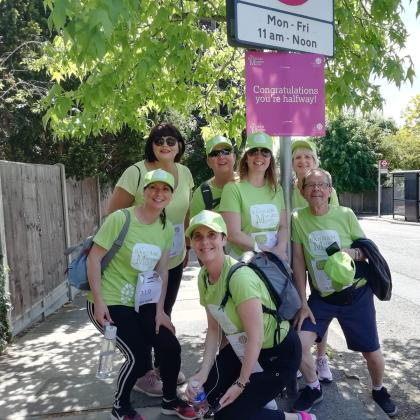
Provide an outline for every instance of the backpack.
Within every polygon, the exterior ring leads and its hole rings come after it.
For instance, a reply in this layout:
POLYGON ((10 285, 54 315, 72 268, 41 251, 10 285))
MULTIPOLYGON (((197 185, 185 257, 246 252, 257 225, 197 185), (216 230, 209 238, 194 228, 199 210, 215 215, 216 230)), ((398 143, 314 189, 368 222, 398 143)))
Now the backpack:
POLYGON ((213 210, 220 203, 221 199, 222 198, 219 198, 213 199, 213 195, 210 186, 208 182, 203 182, 200 186, 200 188, 205 206, 206 211, 207 210, 213 210))
MULTIPOLYGON (((66 249, 64 253, 67 255, 75 254, 75 255, 68 267, 66 271, 68 281, 70 285, 81 290, 90 290, 87 274, 87 258, 92 247, 94 235, 93 234, 77 245, 66 249)), ((101 262, 101 272, 102 274, 114 256, 121 247, 127 234, 130 221, 130 214, 127 209, 123 209, 125 217, 125 222, 117 238, 114 242, 112 246, 104 256, 101 262)))
POLYGON ((264 283, 276 308, 275 310, 262 305, 263 313, 267 313, 275 317, 279 324, 282 320, 289 320, 293 319, 298 310, 302 307, 300 297, 293 283, 292 272, 288 264, 282 260, 275 254, 271 252, 260 252, 248 251, 243 254, 240 261, 232 266, 228 273, 226 283, 226 291, 220 306, 223 309, 231 295, 229 288, 230 281, 233 274, 242 267, 246 266, 252 269, 264 283))

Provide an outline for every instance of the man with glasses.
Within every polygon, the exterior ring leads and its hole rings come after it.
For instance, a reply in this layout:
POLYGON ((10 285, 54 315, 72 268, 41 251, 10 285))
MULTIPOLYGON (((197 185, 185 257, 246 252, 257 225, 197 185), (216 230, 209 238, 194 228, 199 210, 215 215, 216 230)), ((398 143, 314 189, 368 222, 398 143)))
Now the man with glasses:
POLYGON ((312 169, 304 176, 301 188, 301 193, 308 203, 308 207, 296 210, 292 217, 293 265, 295 282, 303 304, 295 319, 295 323, 302 343, 302 361, 300 369, 305 379, 306 386, 301 392, 293 407, 296 411, 310 411, 312 407, 323 399, 322 389, 317 376, 315 362, 310 350, 315 341, 320 342, 333 318, 337 318, 344 334, 349 350, 361 352, 366 360, 372 383, 372 397, 390 417, 396 415, 397 409, 383 384, 384 368, 384 360, 380 349, 372 291, 365 277, 358 271, 365 259, 362 248, 352 248, 352 242, 365 236, 352 210, 346 207, 329 205, 329 199, 332 189, 331 174, 321 169, 312 169), (306 303, 306 278, 305 267, 308 271, 311 286, 311 295, 306 303))
POLYGON ((231 141, 222 135, 217 135, 206 142, 207 164, 213 172, 214 177, 202 183, 194 192, 192 198, 190 212, 191 218, 204 209, 218 212, 223 187, 229 182, 234 180, 235 153, 231 141))

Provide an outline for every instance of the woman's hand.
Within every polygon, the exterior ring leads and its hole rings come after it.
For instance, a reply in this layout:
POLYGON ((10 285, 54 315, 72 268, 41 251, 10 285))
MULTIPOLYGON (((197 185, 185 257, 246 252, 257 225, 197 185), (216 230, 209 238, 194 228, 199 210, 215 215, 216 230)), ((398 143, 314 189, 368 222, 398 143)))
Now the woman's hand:
POLYGON ((112 319, 111 319, 107 305, 101 300, 100 300, 94 303, 94 317, 103 328, 107 323, 113 323, 112 319))
POLYGON ((228 389, 224 395, 223 395, 219 401, 221 408, 225 407, 234 402, 240 395, 243 391, 243 389, 238 386, 239 385, 233 384, 228 389))
POLYGON ((169 330, 175 335, 175 327, 171 321, 171 320, 167 314, 162 310, 157 310, 156 314, 155 321, 156 334, 159 334, 160 327, 163 326, 167 328, 169 330))
POLYGON ((304 302, 301 308, 295 316, 293 323, 293 325, 299 332, 301 329, 301 327, 304 320, 309 317, 312 323, 316 325, 316 322, 313 314, 311 310, 306 302, 304 302))
POLYGON ((206 381, 207 379, 207 375, 206 377, 205 373, 200 370, 200 371, 188 379, 188 384, 185 393, 189 401, 193 401, 195 399, 197 390, 193 390, 190 385, 193 380, 197 383, 197 388, 201 388, 206 381))

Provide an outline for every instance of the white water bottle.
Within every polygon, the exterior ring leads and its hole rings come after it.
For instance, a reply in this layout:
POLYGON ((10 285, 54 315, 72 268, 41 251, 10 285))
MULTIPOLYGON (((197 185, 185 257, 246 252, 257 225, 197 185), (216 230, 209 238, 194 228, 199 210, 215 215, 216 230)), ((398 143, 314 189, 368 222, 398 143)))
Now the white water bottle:
POLYGON ((113 372, 113 358, 115 353, 117 330, 117 326, 107 324, 104 328, 104 336, 102 340, 98 366, 96 376, 99 379, 105 380, 111 376, 113 372))
POLYGON ((193 399, 192 403, 195 413, 198 418, 203 418, 208 411, 209 407, 204 389, 200 385, 197 380, 192 380, 189 385, 191 390, 195 395, 194 399, 193 399))

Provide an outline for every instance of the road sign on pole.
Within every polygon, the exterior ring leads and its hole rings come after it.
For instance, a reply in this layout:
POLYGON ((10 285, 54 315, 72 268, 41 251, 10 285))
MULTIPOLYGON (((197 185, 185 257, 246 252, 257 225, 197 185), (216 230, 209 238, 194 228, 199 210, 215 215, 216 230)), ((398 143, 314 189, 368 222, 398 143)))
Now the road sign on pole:
POLYGON ((295 51, 322 54, 328 56, 334 56, 334 23, 333 0, 324 0, 321 8, 318 0, 227 0, 228 42, 233 45, 253 48, 257 47, 267 49, 295 51))

